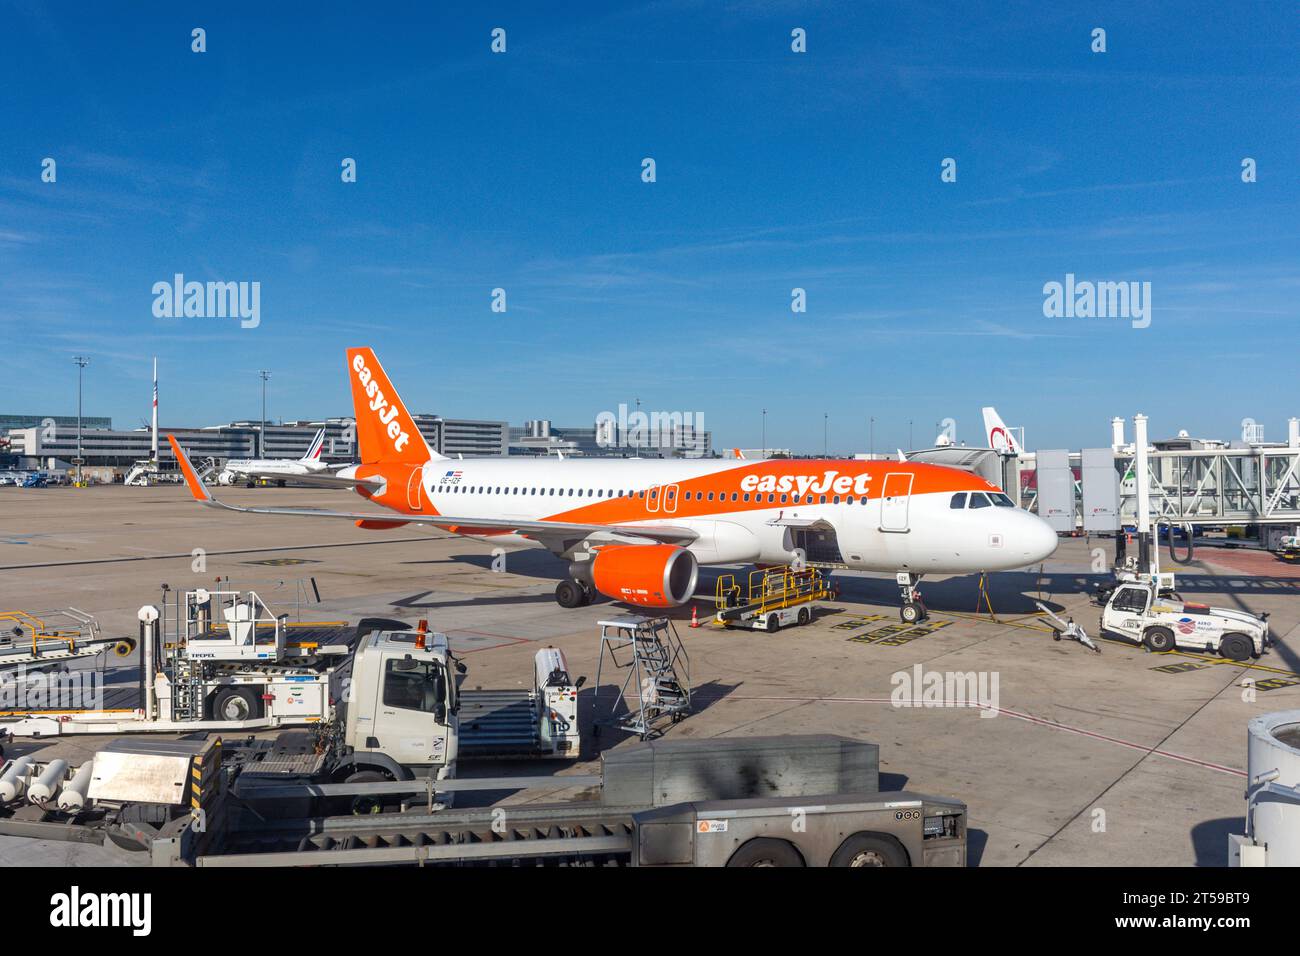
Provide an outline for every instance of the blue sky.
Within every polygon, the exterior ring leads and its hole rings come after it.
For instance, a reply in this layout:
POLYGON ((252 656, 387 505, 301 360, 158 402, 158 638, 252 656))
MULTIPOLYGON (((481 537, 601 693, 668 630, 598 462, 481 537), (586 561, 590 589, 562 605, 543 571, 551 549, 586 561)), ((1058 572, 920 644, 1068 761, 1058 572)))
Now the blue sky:
POLYGON ((788 3, 522 4, 0 3, 0 326, 9 373, 0 382, 0 412, 63 413, 75 409, 75 353, 89 354, 85 408, 131 428, 148 414, 150 356, 161 360, 163 425, 211 424, 259 414, 258 368, 272 369, 268 414, 280 419, 350 413, 342 349, 372 344, 412 409, 456 416, 583 423, 620 404, 702 413, 718 444, 757 445, 765 406, 769 443, 820 452, 822 413, 829 413, 831 451, 863 451, 874 415, 877 450, 930 440, 940 419, 955 418, 959 440, 980 440, 979 406, 992 401, 1034 448, 1107 444, 1112 415, 1149 414, 1153 431, 1236 437, 1242 417, 1256 418, 1274 440, 1300 407, 1295 386, 1300 286, 1300 57, 1295 4, 788 3), (1044 318, 1042 286, 1069 273, 1082 279, 1152 282, 1152 326, 1134 330, 1125 319, 1044 318), (151 286, 180 272, 194 280, 261 282, 261 326, 244 330, 231 318, 155 319, 151 286), (791 288, 807 289, 807 313, 791 313, 791 288), (340 182, 342 158, 357 159, 358 182, 340 182), (790 52, 792 28, 807 30, 807 54, 790 52), (191 28, 207 30, 207 53, 191 53, 191 28), (492 28, 507 30, 507 53, 489 51, 492 28), (1258 182, 1241 183, 1242 158, 1258 161, 1258 182), (1092 28, 1107 30, 1107 53, 1090 52, 1092 28), (57 183, 41 183, 42 158, 57 160, 57 183), (490 311, 492 288, 506 289, 508 312, 490 311), (957 159, 957 182, 940 182, 943 158, 957 159), (642 158, 656 159, 657 183, 641 182, 642 158))

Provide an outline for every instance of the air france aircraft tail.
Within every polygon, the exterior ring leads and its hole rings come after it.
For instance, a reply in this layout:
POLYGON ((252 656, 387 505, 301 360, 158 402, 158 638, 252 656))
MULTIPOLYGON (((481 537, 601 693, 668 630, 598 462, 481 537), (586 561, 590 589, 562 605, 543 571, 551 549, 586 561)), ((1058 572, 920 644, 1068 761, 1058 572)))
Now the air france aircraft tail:
POLYGON ((989 448, 1011 455, 1021 455, 1025 452, 1010 429, 1006 426, 994 407, 983 407, 982 411, 986 436, 989 448))
POLYGON ((319 462, 323 448, 325 433, 325 429, 321 428, 316 434, 308 450, 299 460, 301 463, 309 465, 319 462))
POLYGON ((445 457, 432 451, 401 401, 396 391, 370 347, 347 349, 348 373, 352 392, 360 461, 364 464, 397 463, 420 464, 445 457))

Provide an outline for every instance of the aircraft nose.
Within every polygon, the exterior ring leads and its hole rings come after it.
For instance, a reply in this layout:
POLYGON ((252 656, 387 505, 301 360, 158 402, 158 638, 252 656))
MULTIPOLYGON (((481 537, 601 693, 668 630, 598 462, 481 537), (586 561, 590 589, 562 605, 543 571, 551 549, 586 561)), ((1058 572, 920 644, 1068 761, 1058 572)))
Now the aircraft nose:
POLYGON ((1056 531, 1044 520, 1037 516, 1026 512, 1024 516, 1021 545, 1030 563, 1042 561, 1050 557, 1057 548, 1059 541, 1056 531))

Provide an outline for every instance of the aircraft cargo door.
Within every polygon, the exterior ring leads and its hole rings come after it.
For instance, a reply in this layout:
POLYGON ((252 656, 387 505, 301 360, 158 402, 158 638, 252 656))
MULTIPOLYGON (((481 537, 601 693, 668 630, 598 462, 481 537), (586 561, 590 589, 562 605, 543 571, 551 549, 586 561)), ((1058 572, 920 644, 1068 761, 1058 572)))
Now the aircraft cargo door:
POLYGON ((888 532, 907 532, 909 528, 909 514, 910 494, 914 476, 909 473, 891 473, 886 475, 882 491, 880 518, 880 530, 888 532))

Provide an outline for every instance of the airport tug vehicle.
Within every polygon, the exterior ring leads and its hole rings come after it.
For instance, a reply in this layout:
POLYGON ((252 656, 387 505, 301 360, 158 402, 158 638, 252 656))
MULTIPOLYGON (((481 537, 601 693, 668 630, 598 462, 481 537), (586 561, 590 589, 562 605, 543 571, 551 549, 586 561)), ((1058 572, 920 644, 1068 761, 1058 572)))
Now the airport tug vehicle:
POLYGON ((1102 631, 1142 644, 1152 651, 1195 650, 1213 653, 1233 661, 1244 661, 1261 656, 1272 644, 1266 615, 1259 617, 1243 612, 1183 601, 1176 594, 1173 575, 1169 573, 1147 575, 1123 573, 1113 586, 1102 591, 1103 608, 1100 625, 1102 631))

